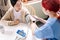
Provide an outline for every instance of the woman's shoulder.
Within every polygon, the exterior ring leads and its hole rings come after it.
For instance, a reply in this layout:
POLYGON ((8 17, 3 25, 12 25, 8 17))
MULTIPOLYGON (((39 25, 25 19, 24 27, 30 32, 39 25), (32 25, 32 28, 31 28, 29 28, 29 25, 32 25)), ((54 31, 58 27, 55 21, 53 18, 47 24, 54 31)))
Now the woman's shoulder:
POLYGON ((23 11, 29 14, 30 14, 30 13, 26 7, 24 5, 22 8, 23 11))
POLYGON ((7 12, 11 13, 12 11, 13 13, 13 7, 10 7, 7 12))

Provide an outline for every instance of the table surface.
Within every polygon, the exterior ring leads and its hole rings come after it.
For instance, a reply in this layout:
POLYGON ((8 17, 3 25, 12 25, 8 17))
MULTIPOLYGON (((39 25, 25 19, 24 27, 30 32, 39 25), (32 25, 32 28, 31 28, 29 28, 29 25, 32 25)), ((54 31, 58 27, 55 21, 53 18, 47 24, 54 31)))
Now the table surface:
MULTIPOLYGON (((28 37, 24 40, 33 40, 32 32, 27 24, 20 23, 20 24, 13 26, 8 26, 7 23, 3 22, 0 21, 0 25, 3 26, 5 31, 3 35, 0 31, 0 40, 15 40, 16 36, 17 36, 16 31, 20 29, 22 29, 26 32, 27 36, 28 37)), ((36 37, 36 40, 40 40, 42 39, 37 39, 36 37)), ((35 40, 35 39, 34 38, 34 40, 35 40)))

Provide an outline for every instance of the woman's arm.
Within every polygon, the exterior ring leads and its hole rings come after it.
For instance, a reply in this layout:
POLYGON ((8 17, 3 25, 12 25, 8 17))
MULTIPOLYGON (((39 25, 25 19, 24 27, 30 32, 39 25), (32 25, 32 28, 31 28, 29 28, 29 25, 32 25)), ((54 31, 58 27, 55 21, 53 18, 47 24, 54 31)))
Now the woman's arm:
POLYGON ((9 26, 13 26, 19 24, 21 22, 17 19, 13 21, 12 21, 0 20, 1 22, 5 23, 9 26))
POLYGON ((12 10, 8 10, 4 16, 2 17, 1 21, 7 23, 7 25, 11 26, 16 25, 20 22, 19 21, 18 19, 11 21, 11 17, 10 19, 11 14, 10 11, 12 10))
POLYGON ((34 18, 45 24, 46 22, 47 21, 43 19, 36 16, 33 16, 34 18))
POLYGON ((17 18, 16 20, 9 22, 8 23, 9 26, 13 26, 19 24, 20 22, 17 18))

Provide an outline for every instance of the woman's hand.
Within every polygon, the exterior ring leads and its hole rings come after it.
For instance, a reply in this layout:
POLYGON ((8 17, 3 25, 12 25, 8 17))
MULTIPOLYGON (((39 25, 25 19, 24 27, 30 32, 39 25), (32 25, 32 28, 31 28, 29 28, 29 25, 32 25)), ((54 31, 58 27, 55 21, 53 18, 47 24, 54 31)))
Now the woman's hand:
POLYGON ((19 24, 20 22, 17 18, 16 20, 9 22, 8 23, 9 26, 13 26, 19 24))

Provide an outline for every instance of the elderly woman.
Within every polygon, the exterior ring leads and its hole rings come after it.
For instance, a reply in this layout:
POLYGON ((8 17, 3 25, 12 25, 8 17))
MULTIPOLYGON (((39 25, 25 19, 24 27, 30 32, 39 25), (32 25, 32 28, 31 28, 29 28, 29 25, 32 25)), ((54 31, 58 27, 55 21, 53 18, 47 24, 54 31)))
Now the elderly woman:
POLYGON ((28 10, 23 6, 21 0, 10 0, 12 6, 6 13, 2 18, 1 21, 9 21, 8 24, 9 25, 16 25, 20 23, 26 23, 25 16, 28 14, 30 14, 28 10))

